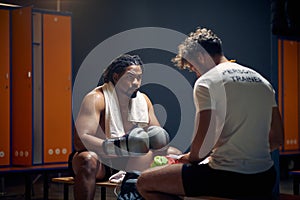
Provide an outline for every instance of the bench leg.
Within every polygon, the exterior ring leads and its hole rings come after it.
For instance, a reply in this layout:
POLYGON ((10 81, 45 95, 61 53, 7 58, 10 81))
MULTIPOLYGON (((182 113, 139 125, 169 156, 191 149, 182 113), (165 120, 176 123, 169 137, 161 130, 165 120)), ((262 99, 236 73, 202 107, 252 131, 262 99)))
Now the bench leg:
POLYGON ((69 198, 69 185, 68 184, 64 184, 64 200, 68 200, 69 198))
POLYGON ((48 189, 49 190, 48 176, 47 172, 43 174, 43 180, 44 178, 43 183, 43 190, 44 200, 48 200, 49 193, 48 189))
POLYGON ((0 187, 1 185, 0 190, 0 196, 4 195, 5 193, 5 178, 3 177, 1 177, 1 180, 0 187))
POLYGON ((106 200, 106 187, 101 187, 101 200, 106 200))
POLYGON ((31 174, 25 174, 25 200, 31 200, 31 196, 32 186, 31 174))
POLYGON ((300 177, 296 176, 294 176, 293 181, 293 191, 294 195, 299 195, 299 189, 300 181, 300 177))

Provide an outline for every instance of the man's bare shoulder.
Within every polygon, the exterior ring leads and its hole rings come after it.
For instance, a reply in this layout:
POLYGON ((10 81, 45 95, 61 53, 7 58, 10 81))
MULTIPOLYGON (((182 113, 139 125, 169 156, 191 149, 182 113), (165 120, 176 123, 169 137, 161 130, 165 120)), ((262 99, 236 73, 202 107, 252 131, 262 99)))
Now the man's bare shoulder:
POLYGON ((148 104, 152 105, 152 103, 148 96, 149 95, 147 95, 144 93, 140 92, 144 97, 148 105, 150 105, 148 104))
POLYGON ((90 91, 86 96, 91 96, 100 98, 100 97, 104 98, 102 87, 104 86, 100 85, 102 86, 99 86, 90 91))
POLYGON ((91 103, 96 105, 99 106, 103 107, 105 103, 104 100, 104 96, 102 88, 102 86, 99 86, 95 88, 85 95, 83 102, 84 103, 86 103, 91 104, 91 103))
POLYGON ((99 86, 90 91, 88 94, 89 95, 98 96, 96 97, 100 96, 98 97, 103 97, 104 96, 103 93, 103 89, 102 91, 103 86, 101 86, 103 85, 99 86))

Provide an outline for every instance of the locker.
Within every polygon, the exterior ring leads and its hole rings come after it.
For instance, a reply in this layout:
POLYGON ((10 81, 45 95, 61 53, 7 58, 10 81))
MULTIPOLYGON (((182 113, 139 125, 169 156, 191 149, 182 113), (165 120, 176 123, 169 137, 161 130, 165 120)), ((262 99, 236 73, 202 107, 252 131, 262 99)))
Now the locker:
POLYGON ((279 77, 279 91, 278 100, 282 115, 283 119, 285 135, 284 136, 284 150, 299 150, 299 117, 300 113, 299 106, 299 97, 300 59, 300 43, 296 41, 278 39, 278 43, 279 51, 278 50, 279 77))
POLYGON ((10 165, 10 42, 10 23, 9 10, 0 10, 0 68, 0 166, 10 165))
POLYGON ((12 64, 12 107, 12 165, 35 165, 49 163, 62 163, 67 162, 68 156, 72 149, 72 121, 71 98, 72 78, 71 55, 71 17, 55 12, 39 10, 26 7, 27 8, 16 9, 12 11, 12 29, 11 33, 12 37, 12 52, 11 56, 12 64))
POLYGON ((48 14, 43 14, 43 59, 44 67, 43 72, 44 106, 43 104, 44 112, 44 160, 46 163, 53 162, 67 161, 68 155, 71 151, 72 143, 72 135, 71 96, 72 81, 71 58, 71 16, 48 14))
POLYGON ((17 165, 32 165, 32 126, 33 122, 32 117, 32 71, 32 30, 31 7, 26 7, 20 9, 12 10, 12 16, 11 20, 12 28, 11 34, 12 40, 11 46, 12 50, 11 58, 12 64, 12 140, 12 164, 17 165))

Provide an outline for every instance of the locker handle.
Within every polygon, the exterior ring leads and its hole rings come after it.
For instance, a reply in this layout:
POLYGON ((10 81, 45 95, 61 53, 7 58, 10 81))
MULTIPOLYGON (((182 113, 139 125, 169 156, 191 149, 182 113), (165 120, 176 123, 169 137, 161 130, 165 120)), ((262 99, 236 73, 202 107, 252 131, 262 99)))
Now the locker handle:
POLYGON ((29 79, 30 77, 31 79, 31 72, 29 71, 27 75, 29 79))
POLYGON ((7 72, 5 77, 7 78, 5 79, 9 79, 9 74, 7 72))

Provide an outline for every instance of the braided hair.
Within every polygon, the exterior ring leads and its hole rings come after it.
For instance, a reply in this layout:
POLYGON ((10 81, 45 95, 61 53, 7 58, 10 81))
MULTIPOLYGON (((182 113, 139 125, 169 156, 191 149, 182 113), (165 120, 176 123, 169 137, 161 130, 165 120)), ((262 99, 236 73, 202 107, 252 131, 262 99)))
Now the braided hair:
POLYGON ((110 80, 113 84, 114 83, 113 78, 113 74, 115 73, 119 74, 123 73, 126 69, 128 67, 132 65, 140 65, 143 71, 143 63, 140 57, 137 55, 122 54, 111 62, 110 64, 105 70, 102 76, 104 83, 108 83, 110 80))

